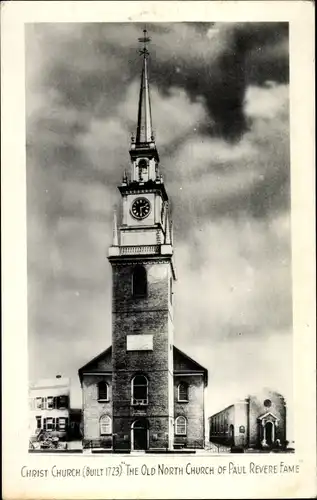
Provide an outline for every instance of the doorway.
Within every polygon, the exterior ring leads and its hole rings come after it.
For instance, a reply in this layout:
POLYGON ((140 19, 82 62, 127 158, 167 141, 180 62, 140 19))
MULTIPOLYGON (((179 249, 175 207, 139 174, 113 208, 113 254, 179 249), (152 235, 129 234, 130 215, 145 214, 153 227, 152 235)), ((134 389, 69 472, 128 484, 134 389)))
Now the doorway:
POLYGON ((273 423, 269 421, 270 422, 266 422, 265 427, 265 437, 267 446, 272 446, 273 442, 273 423))
POLYGON ((146 419, 139 419, 141 420, 137 420, 132 424, 131 429, 131 438, 132 450, 134 451, 143 450, 147 450, 148 448, 148 423, 146 419))

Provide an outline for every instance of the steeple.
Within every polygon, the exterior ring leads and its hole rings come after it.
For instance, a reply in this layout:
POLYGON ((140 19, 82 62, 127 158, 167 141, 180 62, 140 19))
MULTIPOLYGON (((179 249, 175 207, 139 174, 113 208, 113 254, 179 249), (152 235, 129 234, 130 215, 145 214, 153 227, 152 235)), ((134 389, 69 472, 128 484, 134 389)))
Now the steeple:
POLYGON ((143 37, 138 39, 141 44, 142 42, 142 47, 139 51, 142 57, 143 62, 140 85, 137 121, 136 136, 131 138, 131 142, 130 155, 134 161, 137 157, 146 156, 154 158, 159 161, 158 153, 156 149, 152 124, 151 109, 150 95, 148 71, 148 66, 149 52, 147 46, 151 39, 148 37, 146 28, 143 31, 143 37))
POLYGON ((118 186, 122 199, 120 223, 117 224, 116 213, 114 216, 112 245, 109 250, 109 258, 125 258, 133 255, 134 260, 140 257, 145 253, 159 256, 170 261, 173 276, 175 279, 175 269, 173 258, 172 234, 169 210, 168 195, 165 187, 164 180, 159 168, 159 157, 153 135, 151 116, 151 110, 148 73, 148 53, 147 45, 150 40, 145 29, 143 32, 143 37, 138 40, 143 44, 140 51, 142 58, 142 72, 138 106, 137 127, 136 136, 132 138, 130 149, 131 166, 130 173, 124 172, 121 184, 118 186))
POLYGON ((147 60, 149 56, 149 52, 146 45, 151 39, 147 36, 147 32, 144 28, 143 32, 144 34, 143 38, 139 38, 139 41, 143 43, 143 47, 140 51, 140 54, 143 55, 143 65, 141 77, 140 91, 139 95, 138 116, 136 138, 136 144, 149 143, 153 141, 154 139, 152 127, 151 110, 148 73, 148 67, 147 60))

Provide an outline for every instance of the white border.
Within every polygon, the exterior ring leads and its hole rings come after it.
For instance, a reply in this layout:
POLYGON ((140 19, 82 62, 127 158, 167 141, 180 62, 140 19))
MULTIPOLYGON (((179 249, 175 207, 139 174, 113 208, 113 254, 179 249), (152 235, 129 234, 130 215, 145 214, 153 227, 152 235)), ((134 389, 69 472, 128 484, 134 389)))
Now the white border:
MULTIPOLYGON (((314 138, 314 6, 311 2, 297 1, 265 2, 258 1, 234 2, 93 2, 55 2, 15 2, 2 3, 1 59, 2 83, 2 245, 3 371, 3 482, 4 498, 158 498, 221 498, 272 497, 285 498, 315 495, 316 434, 315 375, 315 309, 314 138), (290 21, 291 170, 294 331, 294 382, 296 454, 282 457, 286 463, 300 464, 300 473, 292 475, 202 476, 139 476, 120 479, 113 477, 53 479, 42 478, 25 480, 20 475, 21 465, 49 470, 54 463, 61 467, 81 467, 93 458, 83 455, 74 457, 64 456, 28 455, 27 420, 27 339, 26 220, 25 209, 26 205, 24 67, 24 22, 46 22, 203 21, 290 21)), ((209 464, 225 464, 234 457, 218 456, 206 459, 198 456, 177 460, 182 463, 209 464)), ((158 463, 175 464, 175 457, 153 457, 146 460, 149 467, 158 463)), ((280 463, 281 455, 263 455, 256 457, 257 463, 280 463)), ((93 467, 105 467, 105 457, 94 456, 93 467)), ((247 464, 251 457, 246 455, 233 458, 237 462, 247 464)), ((121 461, 114 456, 108 456, 106 464, 116 464, 121 461)), ((135 464, 144 464, 144 458, 133 458, 135 464)))

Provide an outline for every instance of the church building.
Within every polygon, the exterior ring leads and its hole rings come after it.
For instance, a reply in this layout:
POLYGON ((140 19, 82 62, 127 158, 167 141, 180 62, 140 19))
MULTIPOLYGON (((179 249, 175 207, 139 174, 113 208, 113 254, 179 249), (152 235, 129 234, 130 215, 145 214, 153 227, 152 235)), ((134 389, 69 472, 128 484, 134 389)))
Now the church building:
POLYGON ((173 288, 176 277, 172 228, 167 191, 159 167, 159 156, 153 133, 148 74, 148 63, 147 34, 144 30, 141 53, 143 64, 139 97, 136 136, 132 137, 130 149, 131 167, 129 175, 125 173, 122 182, 118 187, 121 197, 120 223, 114 215, 113 240, 108 253, 108 259, 112 269, 112 345, 80 369, 79 374, 82 389, 83 411, 83 448, 108 448, 114 451, 134 451, 139 450, 160 451, 182 448, 204 448, 205 437, 204 392, 208 381, 207 370, 180 350, 174 344, 173 309, 173 288))

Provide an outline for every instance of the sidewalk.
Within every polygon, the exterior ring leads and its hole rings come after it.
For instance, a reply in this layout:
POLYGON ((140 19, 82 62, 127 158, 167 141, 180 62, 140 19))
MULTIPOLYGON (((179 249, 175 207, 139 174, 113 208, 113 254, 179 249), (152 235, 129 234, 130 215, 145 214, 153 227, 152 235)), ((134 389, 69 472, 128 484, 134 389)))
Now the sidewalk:
POLYGON ((83 449, 82 445, 82 441, 80 440, 76 440, 72 441, 68 441, 67 444, 67 449, 70 450, 81 450, 83 449))
POLYGON ((230 446, 229 446, 222 444, 218 444, 211 442, 207 442, 205 445, 205 449, 200 451, 204 451, 208 453, 230 453, 230 446))

